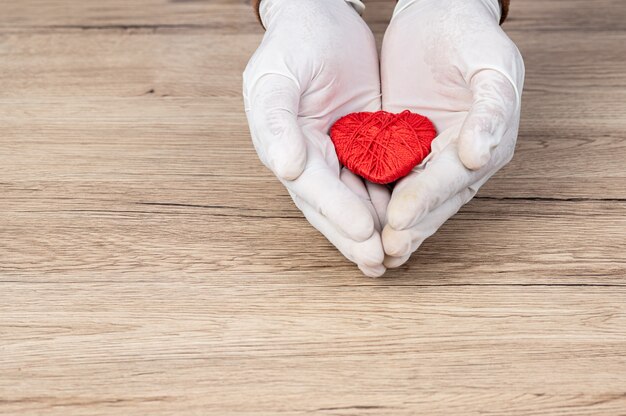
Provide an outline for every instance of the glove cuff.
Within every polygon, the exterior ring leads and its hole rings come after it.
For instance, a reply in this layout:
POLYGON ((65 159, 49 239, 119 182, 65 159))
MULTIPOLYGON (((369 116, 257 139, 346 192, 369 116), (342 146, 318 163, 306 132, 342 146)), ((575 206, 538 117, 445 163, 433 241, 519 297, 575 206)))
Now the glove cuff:
POLYGON ((361 0, 344 0, 348 3, 356 10, 359 15, 362 15, 365 9, 365 6, 361 0))
MULTIPOLYGON (((349 4, 356 10, 359 15, 363 15, 362 14, 365 9, 365 6, 361 0, 344 0, 349 4)), ((261 0, 252 0, 252 5, 258 20, 264 28, 265 28, 260 15, 260 6, 261 0)))
MULTIPOLYGON (((499 8, 500 14, 500 19, 499 24, 503 23, 507 17, 509 10, 510 0, 497 0, 497 4, 495 0, 482 0, 489 8, 493 15, 497 20, 497 12, 499 8)), ((399 13, 403 10, 412 5, 419 2, 421 0, 396 0, 397 4, 394 10, 393 15, 394 16, 399 13)), ((465 1, 463 0, 457 0, 460 1, 465 1)), ((437 0, 433 0, 436 2, 437 0)))

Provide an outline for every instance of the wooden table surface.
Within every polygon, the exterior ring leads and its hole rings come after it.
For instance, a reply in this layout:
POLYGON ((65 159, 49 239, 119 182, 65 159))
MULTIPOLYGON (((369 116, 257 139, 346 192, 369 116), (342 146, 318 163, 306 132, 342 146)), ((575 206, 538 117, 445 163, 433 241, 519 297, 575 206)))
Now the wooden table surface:
MULTIPOLYGON (((258 161, 250 141, 241 96, 241 72, 263 33, 244 0, 168 1, 3 0, 0 9, 0 414, 53 415, 252 415, 626 415, 626 2, 622 0, 515 0, 505 28, 525 56, 527 72, 520 137, 515 158, 401 268, 380 279, 365 278, 304 220, 282 187, 258 161)), ((380 41, 394 2, 370 0, 366 16, 380 41)))

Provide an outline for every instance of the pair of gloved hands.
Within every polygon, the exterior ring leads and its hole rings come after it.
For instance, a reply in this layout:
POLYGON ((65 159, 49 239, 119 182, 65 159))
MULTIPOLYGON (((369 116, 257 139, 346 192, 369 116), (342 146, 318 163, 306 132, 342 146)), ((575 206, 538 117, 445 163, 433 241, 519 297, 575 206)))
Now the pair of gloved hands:
POLYGON ((244 100, 253 142, 262 162, 276 174, 308 221, 368 276, 380 276, 389 268, 401 266, 419 246, 476 194, 481 185, 512 158, 518 131, 524 67, 520 52, 499 26, 501 10, 498 0, 399 0, 384 38, 380 64, 373 35, 359 14, 362 4, 357 0, 262 0, 259 14, 266 30, 262 43, 250 60, 244 74, 244 100), (400 112, 406 109, 429 117, 437 127, 438 137, 433 141, 431 154, 407 176, 396 183, 392 191, 388 187, 364 181, 340 165, 328 133, 330 126, 339 118, 351 112, 381 110, 400 112))

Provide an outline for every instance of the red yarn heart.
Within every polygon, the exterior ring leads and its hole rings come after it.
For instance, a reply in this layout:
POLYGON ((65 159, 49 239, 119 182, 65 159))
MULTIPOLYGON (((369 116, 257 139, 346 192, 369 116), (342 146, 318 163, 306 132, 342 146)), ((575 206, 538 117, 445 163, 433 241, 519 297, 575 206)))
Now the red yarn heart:
POLYGON ((427 117, 407 111, 397 114, 384 111, 351 113, 337 120, 331 128, 330 133, 339 161, 351 171, 372 182, 383 184, 392 182, 406 175, 431 152, 431 143, 436 135, 435 127, 427 117))

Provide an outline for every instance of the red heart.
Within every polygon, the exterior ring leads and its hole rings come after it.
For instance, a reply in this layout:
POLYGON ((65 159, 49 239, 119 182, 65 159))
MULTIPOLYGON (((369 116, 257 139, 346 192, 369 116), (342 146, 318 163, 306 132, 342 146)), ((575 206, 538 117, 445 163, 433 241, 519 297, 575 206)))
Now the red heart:
POLYGON ((331 139, 335 147, 339 161, 351 171, 372 182, 383 184, 392 182, 406 175, 430 153, 431 143, 436 135, 436 129, 427 117, 407 111, 397 114, 384 111, 351 113, 336 121, 330 130, 331 139))

